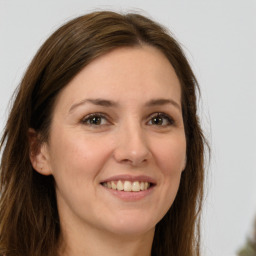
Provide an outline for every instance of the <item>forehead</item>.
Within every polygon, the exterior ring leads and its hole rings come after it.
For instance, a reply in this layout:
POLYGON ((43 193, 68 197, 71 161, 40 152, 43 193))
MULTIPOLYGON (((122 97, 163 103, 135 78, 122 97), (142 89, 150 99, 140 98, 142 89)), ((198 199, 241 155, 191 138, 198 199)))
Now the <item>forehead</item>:
POLYGON ((180 84, 175 72, 172 66, 164 54, 154 47, 148 46, 139 46, 135 47, 130 47, 118 48, 94 60, 81 70, 64 89, 60 94, 58 98, 59 102, 63 103, 67 106, 86 97, 113 99, 125 102, 128 101, 136 103, 144 100, 149 101, 153 97, 158 98, 167 97, 171 97, 180 102, 181 93, 180 84))

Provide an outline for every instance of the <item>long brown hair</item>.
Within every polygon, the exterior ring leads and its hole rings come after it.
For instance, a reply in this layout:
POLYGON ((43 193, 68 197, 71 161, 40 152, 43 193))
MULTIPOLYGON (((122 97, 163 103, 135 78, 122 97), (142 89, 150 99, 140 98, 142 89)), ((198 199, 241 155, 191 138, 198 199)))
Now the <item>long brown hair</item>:
POLYGON ((163 219, 157 224, 152 249, 152 255, 198 256, 200 249, 200 216, 203 194, 204 172, 204 157, 205 141, 200 126, 197 114, 196 96, 198 88, 197 81, 183 52, 176 40, 163 27, 142 15, 134 14, 122 14, 102 11, 85 15, 72 20, 58 29, 41 47, 29 66, 19 87, 2 137, 0 146, 2 151, 0 189, 0 255, 15 256, 52 256, 57 255, 57 246, 60 235, 60 226, 57 209, 53 176, 42 176, 32 168, 29 156, 30 152, 28 133, 29 128, 32 128, 40 134, 43 141, 47 141, 52 114, 56 97, 79 71, 96 58, 118 47, 131 47, 146 44, 153 46, 163 52, 173 66, 180 81, 182 92, 182 107, 187 145, 187 165, 182 175, 179 189, 175 201, 163 219))

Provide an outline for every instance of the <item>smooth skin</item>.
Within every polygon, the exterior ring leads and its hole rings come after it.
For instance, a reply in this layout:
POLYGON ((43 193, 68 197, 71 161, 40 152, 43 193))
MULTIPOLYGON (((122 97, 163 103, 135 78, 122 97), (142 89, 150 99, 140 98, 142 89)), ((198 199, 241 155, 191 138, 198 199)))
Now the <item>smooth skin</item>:
POLYGON ((155 227, 172 205, 178 190, 181 175, 186 163, 186 142, 182 116, 181 99, 181 86, 173 68, 165 56, 158 50, 150 46, 145 46, 119 48, 96 59, 87 66, 61 91, 56 101, 51 124, 49 140, 41 144, 39 152, 35 155, 31 154, 31 161, 35 169, 43 175, 53 175, 56 182, 56 190, 61 229, 60 255, 71 256, 100 256, 121 256, 150 256, 155 227), (102 186, 102 181, 117 175, 126 175, 130 177, 145 176, 153 180, 154 185, 149 193, 139 199, 123 199, 115 195, 108 189, 102 186))

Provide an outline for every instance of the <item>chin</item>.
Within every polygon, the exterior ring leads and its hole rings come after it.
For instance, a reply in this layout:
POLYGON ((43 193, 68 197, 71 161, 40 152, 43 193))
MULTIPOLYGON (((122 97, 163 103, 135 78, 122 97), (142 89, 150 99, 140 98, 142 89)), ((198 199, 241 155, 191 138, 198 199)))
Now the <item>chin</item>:
POLYGON ((145 213, 143 217, 133 216, 134 217, 127 215, 128 216, 123 216, 120 218, 116 218, 111 226, 110 231, 118 235, 129 236, 135 236, 142 235, 149 232, 154 232, 156 221, 152 219, 145 218, 145 213))

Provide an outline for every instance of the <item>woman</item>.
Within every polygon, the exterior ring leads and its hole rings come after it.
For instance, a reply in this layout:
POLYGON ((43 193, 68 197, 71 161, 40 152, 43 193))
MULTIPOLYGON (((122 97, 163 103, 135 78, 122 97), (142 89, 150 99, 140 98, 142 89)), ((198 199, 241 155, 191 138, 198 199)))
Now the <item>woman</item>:
POLYGON ((196 99, 197 81, 178 43, 159 25, 145 17, 135 14, 122 15, 112 12, 96 12, 72 20, 60 28, 43 44, 30 65, 19 87, 1 142, 3 152, 1 166, 0 245, 0 254, 9 256, 76 255, 165 255, 186 256, 199 255, 200 247, 200 235, 199 222, 203 192, 204 171, 203 167, 204 153, 204 139, 197 116, 196 99))

